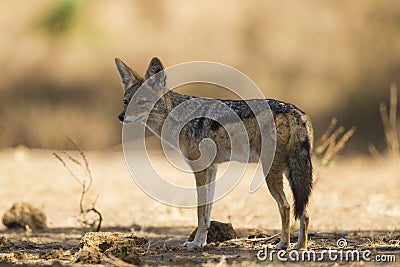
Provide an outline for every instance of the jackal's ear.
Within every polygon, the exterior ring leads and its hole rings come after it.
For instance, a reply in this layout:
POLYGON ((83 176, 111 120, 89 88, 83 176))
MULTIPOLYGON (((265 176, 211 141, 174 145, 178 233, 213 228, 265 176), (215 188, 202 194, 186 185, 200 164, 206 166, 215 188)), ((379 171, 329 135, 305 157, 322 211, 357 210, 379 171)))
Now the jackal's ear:
POLYGON ((157 57, 153 57, 146 72, 145 79, 148 84, 156 93, 161 94, 165 92, 166 88, 166 77, 165 73, 164 68, 161 62, 157 57))
POLYGON ((115 58, 115 63, 121 78, 123 87, 126 90, 136 83, 138 79, 141 79, 141 77, 138 73, 133 70, 128 66, 120 59, 119 58, 115 58))

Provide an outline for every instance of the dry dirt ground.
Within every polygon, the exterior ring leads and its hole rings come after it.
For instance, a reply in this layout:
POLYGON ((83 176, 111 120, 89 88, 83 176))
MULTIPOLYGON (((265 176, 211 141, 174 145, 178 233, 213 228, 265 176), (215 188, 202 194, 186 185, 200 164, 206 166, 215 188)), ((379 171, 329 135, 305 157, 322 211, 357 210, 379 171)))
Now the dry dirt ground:
MULTIPOLYGON (((4 213, 16 202, 26 201, 43 210, 47 217, 48 229, 35 231, 25 230, 8 230, 4 225, 0 225, 0 259, 1 263, 70 265, 95 264, 124 266, 134 263, 153 265, 186 265, 199 264, 207 266, 229 264, 246 266, 256 264, 280 264, 275 257, 273 262, 257 260, 257 252, 264 247, 271 249, 278 240, 280 221, 276 204, 264 185, 256 193, 248 194, 249 178, 246 174, 239 184, 225 197, 214 204, 212 219, 222 222, 231 223, 240 238, 224 242, 214 243, 195 251, 180 247, 196 226, 196 209, 169 207, 158 202, 141 191, 130 176, 121 151, 93 152, 86 153, 93 175, 94 183, 87 197, 86 205, 90 205, 97 197, 96 207, 104 215, 101 237, 95 235, 94 239, 103 238, 109 241, 95 247, 99 254, 84 254, 84 232, 77 220, 81 188, 48 150, 31 150, 19 148, 0 151, 0 193, 2 197, 0 204, 0 213, 4 213), (116 241, 112 236, 120 238, 116 241)), ((400 172, 399 163, 388 160, 378 160, 367 157, 350 157, 338 159, 332 167, 318 169, 319 179, 314 188, 309 207, 310 221, 310 248, 320 253, 327 248, 337 248, 336 241, 341 238, 347 239, 347 249, 370 250, 372 254, 369 258, 376 261, 378 255, 395 255, 394 259, 400 263, 400 172)), ((152 153, 155 161, 176 183, 185 178, 184 184, 195 183, 189 174, 176 177, 164 164, 158 153, 152 153)), ((298 225, 292 219, 292 243, 296 241, 298 225)), ((342 261, 331 262, 325 255, 324 264, 333 265, 347 263, 342 261)), ((363 263, 351 262, 355 265, 363 263)))

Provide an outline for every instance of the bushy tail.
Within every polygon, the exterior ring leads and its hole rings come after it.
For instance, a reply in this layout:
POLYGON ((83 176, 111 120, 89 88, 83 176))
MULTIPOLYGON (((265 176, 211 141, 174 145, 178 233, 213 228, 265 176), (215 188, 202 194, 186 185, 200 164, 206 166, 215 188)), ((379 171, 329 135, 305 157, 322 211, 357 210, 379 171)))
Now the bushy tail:
POLYGON ((295 111, 294 114, 293 120, 290 121, 291 135, 291 152, 288 159, 288 165, 289 173, 288 178, 291 189, 293 193, 294 201, 294 213, 296 220, 302 215, 305 208, 308 203, 309 197, 311 193, 313 180, 312 175, 312 166, 311 157, 313 137, 313 133, 310 119, 305 114, 295 111))

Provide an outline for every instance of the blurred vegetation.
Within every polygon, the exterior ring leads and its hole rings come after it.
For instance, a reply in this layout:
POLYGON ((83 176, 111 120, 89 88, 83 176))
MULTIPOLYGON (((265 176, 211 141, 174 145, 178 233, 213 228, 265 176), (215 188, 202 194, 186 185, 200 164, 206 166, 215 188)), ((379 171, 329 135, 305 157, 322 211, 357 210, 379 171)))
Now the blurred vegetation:
POLYGON ((65 33, 72 28, 73 23, 76 16, 78 12, 78 6, 84 1, 76 0, 60 0, 58 1, 54 1, 53 7, 49 8, 45 13, 43 17, 39 21, 39 26, 47 31, 51 35, 57 36, 65 33))
POLYGON ((329 126, 320 139, 315 142, 314 156, 318 158, 317 162, 321 165, 327 167, 332 166, 334 160, 337 156, 344 148, 349 139, 353 136, 356 131, 356 127, 353 127, 349 130, 345 131, 345 129, 342 125, 336 128, 337 124, 336 118, 332 118, 331 122, 329 126))
POLYGON ((386 105, 386 102, 381 102, 379 106, 382 123, 384 130, 385 140, 386 144, 386 148, 384 152, 379 152, 373 144, 370 144, 369 149, 370 153, 376 158, 380 158, 384 156, 389 157, 393 159, 400 159, 400 127, 399 122, 397 118, 398 106, 398 92, 396 84, 392 84, 390 88, 390 105, 386 105))
POLYGON ((209 0, 193 3, 182 0, 160 1, 124 1, 33 0, 22 3, 18 1, 3 1, 0 13, 0 26, 7 37, 0 42, 0 132, 0 147, 13 147, 21 144, 32 147, 67 149, 71 147, 66 136, 70 136, 85 149, 103 149, 120 144, 121 126, 115 117, 122 108, 122 90, 113 62, 113 57, 120 57, 142 74, 152 56, 159 56, 167 67, 187 61, 206 60, 220 62, 237 68, 254 80, 267 96, 294 103, 312 116, 317 139, 321 135, 333 116, 347 129, 356 126, 357 132, 347 144, 344 153, 368 153, 368 147, 372 142, 380 152, 385 148, 384 130, 380 118, 379 103, 389 98, 388 86, 392 83, 400 84, 400 2, 395 0, 381 1, 307 1, 300 5, 294 5, 288 1, 246 1, 232 0, 228 4, 209 0))

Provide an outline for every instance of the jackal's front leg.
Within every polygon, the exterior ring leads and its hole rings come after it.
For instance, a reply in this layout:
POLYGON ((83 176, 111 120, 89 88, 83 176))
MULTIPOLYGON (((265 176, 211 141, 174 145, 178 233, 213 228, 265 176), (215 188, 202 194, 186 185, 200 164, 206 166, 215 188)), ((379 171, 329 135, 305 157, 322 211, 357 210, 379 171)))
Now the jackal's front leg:
POLYGON ((194 240, 185 242, 183 245, 185 247, 195 248, 204 246, 207 242, 207 238, 208 230, 210 226, 210 218, 215 188, 215 184, 216 166, 210 166, 204 170, 199 172, 195 172, 196 183, 198 204, 197 210, 198 222, 198 228, 194 240))

